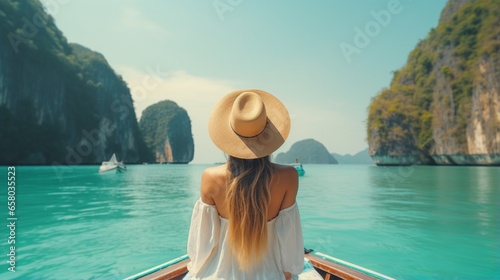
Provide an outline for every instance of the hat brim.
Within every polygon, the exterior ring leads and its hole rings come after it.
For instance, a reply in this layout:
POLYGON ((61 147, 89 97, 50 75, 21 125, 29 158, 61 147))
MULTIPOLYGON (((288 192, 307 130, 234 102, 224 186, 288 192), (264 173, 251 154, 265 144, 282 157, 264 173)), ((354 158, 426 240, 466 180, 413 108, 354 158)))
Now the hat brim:
POLYGON ((271 154, 281 146, 289 135, 290 127, 290 117, 288 111, 282 102, 268 92, 256 89, 247 89, 245 90, 238 90, 230 93, 221 99, 215 107, 210 115, 208 127, 210 137, 216 146, 225 153, 231 156, 244 159, 251 159, 260 158, 271 154), (267 118, 268 122, 266 127, 257 137, 242 137, 238 135, 232 130, 229 119, 233 103, 238 96, 244 92, 253 92, 259 95, 262 99, 266 109, 267 118))

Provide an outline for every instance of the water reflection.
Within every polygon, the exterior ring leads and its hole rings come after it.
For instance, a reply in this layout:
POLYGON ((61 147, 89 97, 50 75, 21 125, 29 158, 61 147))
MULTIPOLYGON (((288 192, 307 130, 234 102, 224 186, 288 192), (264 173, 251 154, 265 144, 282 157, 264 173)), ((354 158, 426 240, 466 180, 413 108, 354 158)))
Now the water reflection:
MULTIPOLYGON (((440 167, 418 166, 412 168, 411 172, 401 172, 398 167, 371 169, 370 178, 375 222, 380 230, 387 232, 388 243, 397 248, 405 248, 409 247, 419 255, 428 255, 428 259, 410 260, 414 269, 422 268, 426 270, 437 271, 432 274, 421 274, 432 277, 471 277, 475 276, 492 277, 492 271, 499 272, 497 266, 500 261, 500 256, 497 254, 500 242, 500 204, 499 197, 500 187, 499 183, 500 175, 498 168, 486 167, 440 167), (470 263, 478 264, 471 268, 470 263)), ((389 253, 398 254, 396 249, 389 253)))
POLYGON ((33 278, 57 278, 64 279, 69 271, 82 278, 90 278, 101 270, 103 275, 114 275, 120 279, 132 272, 137 272, 180 255, 185 254, 187 235, 192 207, 199 193, 199 182, 201 171, 205 166, 190 166, 164 165, 134 166, 130 165, 127 172, 121 174, 113 172, 98 174, 96 166, 69 167, 59 181, 51 167, 18 167, 18 174, 18 217, 21 222, 17 230, 23 235, 18 240, 19 263, 23 264, 23 273, 18 275, 20 279, 33 278), (129 261, 131 253, 141 262, 119 263, 129 261), (60 252, 49 257, 40 257, 45 252, 60 252), (85 266, 80 261, 85 259, 85 266))

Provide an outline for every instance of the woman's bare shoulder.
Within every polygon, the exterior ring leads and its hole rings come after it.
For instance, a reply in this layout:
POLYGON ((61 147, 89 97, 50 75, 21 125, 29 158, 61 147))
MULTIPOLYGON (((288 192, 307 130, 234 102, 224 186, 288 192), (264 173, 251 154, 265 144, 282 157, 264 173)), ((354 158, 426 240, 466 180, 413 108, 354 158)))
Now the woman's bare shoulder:
POLYGON ((277 174, 280 180, 282 180, 286 181, 291 180, 291 182, 297 182, 298 180, 298 175, 297 171, 293 166, 287 165, 273 164, 276 176, 277 174))
POLYGON ((225 176, 227 170, 226 165, 218 165, 220 166, 209 167, 204 170, 202 174, 203 176, 207 176, 210 178, 215 178, 223 176, 225 176))
POLYGON ((221 186, 225 186, 226 175, 227 169, 225 165, 210 167, 205 169, 202 173, 201 186, 200 192, 202 200, 206 203, 210 204, 214 204, 214 197, 220 194, 221 186))
POLYGON ((286 165, 282 165, 274 164, 274 168, 275 172, 273 179, 275 187, 279 189, 283 196, 281 200, 281 204, 280 209, 287 208, 294 204, 298 191, 298 174, 296 170, 293 166, 286 165))

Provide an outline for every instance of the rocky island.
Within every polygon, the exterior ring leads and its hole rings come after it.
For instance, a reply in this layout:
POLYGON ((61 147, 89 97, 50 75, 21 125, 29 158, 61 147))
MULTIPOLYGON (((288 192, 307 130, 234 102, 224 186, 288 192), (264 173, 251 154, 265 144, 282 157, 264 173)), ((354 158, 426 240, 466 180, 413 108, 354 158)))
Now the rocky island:
POLYGON ((331 153, 339 163, 340 164, 374 164, 373 160, 369 155, 369 153, 368 148, 365 149, 353 155, 347 154, 343 155, 336 153, 331 153))
POLYGON ((0 1, 0 71, 0 165, 19 164, 52 164, 57 165, 98 164, 116 153, 119 159, 128 162, 140 162, 148 160, 148 153, 139 130, 130 91, 122 78, 116 74, 101 54, 77 44, 70 44, 55 24, 51 15, 47 14, 39 1, 0 1))
POLYGON ((406 66, 395 72, 390 86, 374 97, 369 108, 367 128, 369 152, 377 165, 437 164, 442 165, 500 165, 500 2, 489 0, 450 0, 443 11, 438 26, 430 31, 426 39, 422 40, 410 54, 406 66))
POLYGON ((191 122, 186 110, 180 107, 174 102, 169 100, 165 100, 152 105, 148 107, 143 111, 139 125, 147 146, 154 156, 154 161, 161 163, 189 163, 194 158, 194 142, 191 129, 191 122))
POLYGON ((275 159, 275 163, 287 164, 294 163, 296 159, 301 163, 306 164, 338 164, 337 160, 331 155, 323 144, 313 139, 306 139, 297 142, 293 144, 288 152, 278 154, 275 159))

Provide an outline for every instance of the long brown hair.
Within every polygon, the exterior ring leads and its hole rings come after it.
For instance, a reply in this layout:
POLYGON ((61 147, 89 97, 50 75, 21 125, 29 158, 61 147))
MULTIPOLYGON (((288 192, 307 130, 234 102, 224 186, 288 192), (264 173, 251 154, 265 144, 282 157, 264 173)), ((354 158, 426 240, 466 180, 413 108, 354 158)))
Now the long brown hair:
POLYGON ((226 198, 229 223, 229 241, 235 255, 242 269, 248 269, 256 262, 262 258, 267 249, 267 214, 270 201, 270 184, 273 168, 268 156, 255 159, 241 159, 229 156, 227 165, 229 170, 228 188, 226 194, 226 198))

